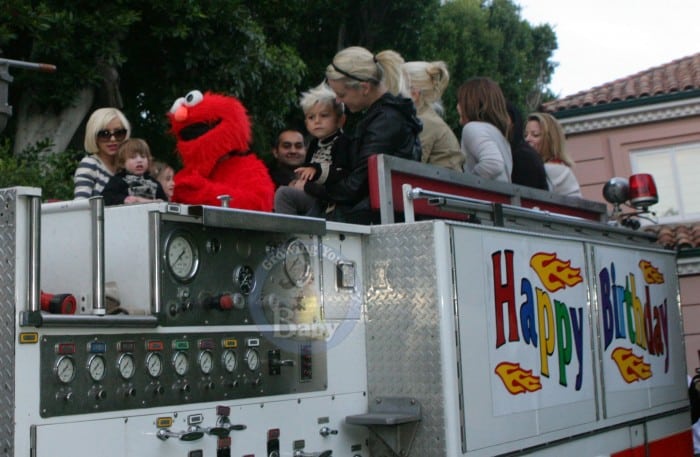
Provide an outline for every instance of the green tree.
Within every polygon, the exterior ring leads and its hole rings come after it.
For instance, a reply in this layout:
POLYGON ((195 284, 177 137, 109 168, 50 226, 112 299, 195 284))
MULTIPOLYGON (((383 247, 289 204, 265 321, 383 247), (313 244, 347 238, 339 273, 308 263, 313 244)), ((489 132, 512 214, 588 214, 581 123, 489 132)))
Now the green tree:
POLYGON ((454 127, 458 125, 458 117, 456 111, 456 91, 461 83, 474 76, 489 76, 500 84, 507 98, 525 112, 535 109, 548 94, 544 91, 554 69, 554 64, 549 60, 557 45, 554 33, 549 25, 534 27, 520 17, 520 8, 510 0, 454 0, 443 4, 428 34, 423 50, 424 60, 445 60, 451 72, 451 83, 444 97, 447 122, 454 127))
POLYGON ((302 123, 298 101, 299 93, 319 83, 332 56, 341 48, 358 44, 376 52, 386 49, 397 49, 407 60, 446 60, 453 79, 444 100, 448 123, 457 129, 454 93, 461 82, 472 76, 487 75, 499 81, 508 97, 526 111, 537 106, 543 97, 552 97, 545 89, 555 65, 549 60, 557 42, 550 26, 532 26, 520 18, 520 8, 511 0, 411 0, 389 2, 377 0, 213 0, 187 2, 116 0, 106 5, 80 0, 69 3, 61 0, 7 0, 0 4, 0 47, 8 58, 57 64, 58 72, 50 75, 16 70, 9 95, 16 114, 3 135, 13 134, 16 155, 23 147, 48 137, 55 151, 82 149, 82 128, 89 113, 98 106, 121 106, 134 126, 134 134, 147 139, 158 157, 173 160, 174 141, 169 137, 166 113, 175 99, 194 89, 229 93, 239 97, 248 109, 254 124, 254 150, 265 155, 277 131, 286 125, 302 123))
MULTIPOLYGON (((278 45, 269 43, 244 1, 214 0, 203 2, 183 2, 122 0, 98 5, 88 2, 66 4, 58 0, 47 0, 30 9, 18 1, 25 8, 20 12, 40 18, 5 35, 1 47, 12 50, 10 58, 55 63, 60 71, 49 77, 28 72, 19 74, 12 88, 13 102, 28 109, 28 116, 20 116, 14 123, 37 123, 34 114, 45 124, 47 117, 66 117, 65 108, 79 104, 85 108, 77 113, 79 123, 95 107, 108 105, 122 107, 134 126, 134 134, 148 139, 156 153, 165 154, 173 150, 173 142, 167 135, 166 112, 174 100, 194 88, 228 93, 239 97, 248 108, 254 121, 256 138, 267 138, 284 124, 286 116, 296 103, 299 82, 306 68, 296 51, 283 43, 278 45), (15 47, 15 43, 28 43, 24 46, 15 47)), ((72 144, 79 148, 83 140, 79 131, 72 144)))

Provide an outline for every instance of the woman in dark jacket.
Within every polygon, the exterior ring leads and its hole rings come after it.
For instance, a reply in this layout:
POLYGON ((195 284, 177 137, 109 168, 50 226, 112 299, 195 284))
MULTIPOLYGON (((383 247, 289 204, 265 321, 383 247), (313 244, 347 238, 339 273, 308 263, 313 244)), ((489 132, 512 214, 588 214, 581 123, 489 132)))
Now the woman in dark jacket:
POLYGON ((326 79, 338 98, 350 112, 364 112, 355 129, 346 166, 349 171, 346 177, 326 187, 333 209, 327 218, 337 221, 368 224, 379 220, 370 210, 367 165, 368 158, 375 154, 386 154, 418 161, 421 157, 419 134, 422 128, 411 99, 406 97, 407 89, 402 70, 403 58, 394 51, 383 51, 376 55, 361 47, 350 47, 338 52, 326 70, 326 79))

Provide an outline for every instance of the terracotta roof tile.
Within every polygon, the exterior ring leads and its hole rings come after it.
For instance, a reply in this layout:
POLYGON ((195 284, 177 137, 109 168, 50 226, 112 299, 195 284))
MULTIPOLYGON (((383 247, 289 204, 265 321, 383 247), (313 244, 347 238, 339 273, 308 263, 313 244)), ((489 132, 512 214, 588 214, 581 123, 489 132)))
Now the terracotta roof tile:
POLYGON ((544 111, 554 112, 591 106, 601 105, 617 101, 631 100, 651 96, 663 95, 683 91, 700 89, 700 52, 659 66, 650 68, 635 74, 568 96, 542 104, 544 111))
POLYGON ((700 222, 695 223, 659 225, 647 226, 643 228, 643 231, 657 235, 657 243, 666 248, 670 248, 678 250, 700 248, 700 222))

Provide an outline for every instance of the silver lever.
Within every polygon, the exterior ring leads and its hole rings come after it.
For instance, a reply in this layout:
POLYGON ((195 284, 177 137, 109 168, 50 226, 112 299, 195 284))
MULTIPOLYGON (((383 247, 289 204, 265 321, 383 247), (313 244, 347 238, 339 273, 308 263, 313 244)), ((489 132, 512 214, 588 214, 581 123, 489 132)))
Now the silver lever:
POLYGON ((156 434, 157 438, 163 441, 165 441, 171 438, 177 438, 182 441, 195 441, 200 439, 204 436, 204 432, 198 427, 191 427, 188 431, 178 432, 174 432, 169 429, 159 429, 156 434))

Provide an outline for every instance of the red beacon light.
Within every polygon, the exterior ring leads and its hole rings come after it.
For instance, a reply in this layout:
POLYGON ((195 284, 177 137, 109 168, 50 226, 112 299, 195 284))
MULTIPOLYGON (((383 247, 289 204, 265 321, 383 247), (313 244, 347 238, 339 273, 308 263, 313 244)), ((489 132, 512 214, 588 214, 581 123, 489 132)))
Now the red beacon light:
POLYGON ((656 215, 649 211, 649 207, 654 204, 658 203, 658 195, 655 183, 653 177, 649 174, 634 174, 628 179, 617 177, 610 179, 605 185, 603 189, 603 195, 606 200, 613 205, 612 217, 612 224, 617 225, 621 225, 635 230, 639 228, 641 223, 638 219, 645 219, 654 223, 657 222, 646 214, 656 215), (631 212, 623 212, 622 207, 624 203, 635 209, 631 212))
POLYGON ((634 207, 640 210, 646 211, 648 207, 657 203, 658 203, 658 194, 655 182, 651 174, 636 174, 629 177, 629 203, 634 207))

